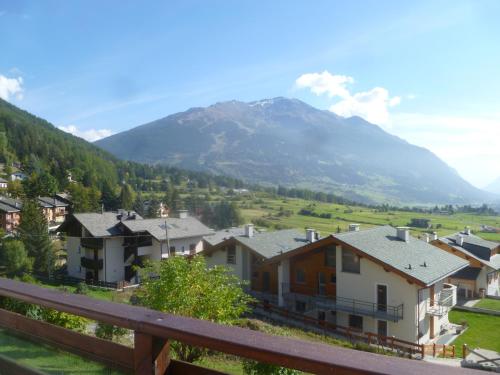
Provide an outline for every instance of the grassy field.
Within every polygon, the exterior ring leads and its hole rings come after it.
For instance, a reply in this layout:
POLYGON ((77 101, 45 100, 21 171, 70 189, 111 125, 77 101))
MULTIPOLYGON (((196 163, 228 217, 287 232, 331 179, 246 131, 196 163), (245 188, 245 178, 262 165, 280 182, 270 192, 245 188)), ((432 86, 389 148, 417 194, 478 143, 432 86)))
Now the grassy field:
MULTIPOLYGON (((381 225, 404 226, 408 225, 412 218, 425 218, 430 219, 431 229, 441 235, 449 234, 461 230, 466 226, 470 226, 477 235, 490 240, 500 241, 500 233, 486 233, 480 232, 480 225, 487 225, 500 227, 500 216, 484 216, 466 213, 444 214, 427 214, 405 211, 396 211, 382 212, 370 208, 308 201, 300 199, 288 198, 273 198, 267 195, 244 198, 239 203, 246 221, 254 221, 259 226, 266 226, 277 229, 282 228, 300 228, 311 227, 325 234, 347 230, 348 223, 360 223, 363 228, 381 225), (329 214, 332 218, 323 218, 297 214, 303 208, 313 211, 318 214, 329 214)), ((418 235, 426 231, 425 229, 417 228, 412 228, 413 234, 418 235)))
POLYGON ((449 314, 449 318, 450 322, 458 324, 464 321, 468 323, 469 328, 452 343, 456 346, 457 356, 462 357, 462 345, 465 344, 472 348, 481 348, 488 349, 500 352, 500 317, 483 314, 453 310, 449 314))
POLYGON ((61 375, 59 374, 76 375, 116 375, 123 373, 109 368, 104 365, 58 349, 48 345, 33 342, 12 334, 4 329, 0 329, 0 354, 26 366, 34 368, 48 374, 61 375))
MULTIPOLYGON (((500 300, 490 299, 484 298, 486 299, 482 299, 473 307, 475 307, 500 311, 500 300)), ((500 331, 499 334, 500 336, 500 331)))

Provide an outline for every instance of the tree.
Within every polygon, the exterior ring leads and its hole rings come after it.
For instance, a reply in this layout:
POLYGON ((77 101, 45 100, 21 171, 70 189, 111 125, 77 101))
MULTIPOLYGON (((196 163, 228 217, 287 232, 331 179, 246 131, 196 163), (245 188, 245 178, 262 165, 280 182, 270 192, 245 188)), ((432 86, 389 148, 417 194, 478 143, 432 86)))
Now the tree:
POLYGON ((135 198, 135 194, 131 186, 130 185, 125 183, 122 187, 120 194, 120 200, 121 208, 128 210, 132 210, 133 208, 135 198))
POLYGON ((149 206, 146 215, 149 218, 154 218, 158 217, 158 213, 160 209, 160 203, 156 198, 152 198, 149 202, 149 206))
MULTIPOLYGON (((224 267, 218 266, 208 269, 205 260, 202 256, 196 256, 191 259, 179 256, 174 256, 165 260, 145 263, 145 267, 139 269, 142 283, 136 294, 139 303, 149 308, 169 313, 203 319, 225 324, 232 324, 244 313, 248 311, 248 303, 252 301, 251 297, 244 293, 241 281, 224 267), (159 277, 152 278, 151 275, 155 275, 159 277)), ((198 359, 205 353, 203 349, 176 342, 172 344, 172 348, 181 360, 192 362, 198 359)))
POLYGON ((71 196, 73 207, 74 212, 93 212, 100 211, 101 207, 100 202, 101 195, 99 190, 94 187, 86 187, 79 183, 73 183, 68 186, 68 190, 71 196))
POLYGON ((22 241, 16 240, 5 240, 2 247, 1 259, 1 263, 5 268, 6 273, 8 277, 12 277, 19 276, 26 272, 30 272, 32 265, 32 259, 30 259, 24 245, 22 241))
POLYGON ((239 208, 234 202, 221 201, 214 206, 207 205, 203 208, 202 217, 202 221, 207 225, 212 227, 221 228, 226 228, 234 226, 240 226, 243 222, 243 218, 241 212, 239 208))
POLYGON ((25 193, 29 197, 34 198, 38 196, 51 196, 55 194, 58 190, 58 183, 56 179, 50 174, 44 171, 40 173, 34 173, 27 179, 23 181, 23 185, 25 193))
POLYGON ((143 198, 141 193, 139 192, 136 196, 133 207, 133 210, 141 216, 145 216, 145 207, 143 198))
POLYGON ((20 238, 25 247, 29 257, 34 258, 33 266, 33 270, 40 273, 48 275, 52 273, 54 266, 54 250, 48 234, 48 224, 40 206, 36 200, 32 199, 25 199, 23 203, 21 211, 21 221, 18 229, 20 234, 20 238))
POLYGON ((108 210, 115 210, 119 208, 120 202, 118 196, 117 196, 114 188, 109 181, 106 181, 103 185, 103 186, 101 190, 101 203, 107 211, 108 210))
POLYGON ((22 183, 18 180, 14 180, 16 181, 9 181, 8 184, 7 191, 10 197, 17 198, 23 196, 24 192, 22 183))

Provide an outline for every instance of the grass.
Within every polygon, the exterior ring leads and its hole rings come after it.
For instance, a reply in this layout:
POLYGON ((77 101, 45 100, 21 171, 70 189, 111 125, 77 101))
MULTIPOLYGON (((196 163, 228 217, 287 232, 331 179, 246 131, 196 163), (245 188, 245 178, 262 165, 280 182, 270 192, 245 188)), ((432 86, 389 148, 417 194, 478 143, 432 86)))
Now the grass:
POLYGON ((500 352, 500 341, 499 337, 500 329, 500 317, 477 313, 452 310, 449 314, 449 319, 451 323, 459 324, 466 320, 469 328, 452 343, 456 346, 457 356, 462 356, 462 345, 465 344, 472 348, 480 348, 492 350, 500 352))
POLYGON ((48 374, 58 375, 62 374, 73 375, 114 375, 123 374, 119 370, 111 369, 104 365, 58 349, 48 345, 33 342, 11 333, 3 329, 0 329, 0 354, 28 367, 34 368, 48 374))
MULTIPOLYGON (((312 227, 324 234, 336 232, 338 229, 346 231, 349 223, 360 223, 364 228, 381 225, 407 226, 412 218, 427 218, 431 220, 432 230, 441 235, 449 234, 460 230, 469 225, 474 233, 486 239, 500 241, 500 234, 481 232, 481 225, 489 225, 495 227, 500 227, 500 216, 487 216, 464 213, 456 213, 451 215, 443 214, 429 214, 407 211, 396 211, 382 212, 374 209, 358 206, 351 206, 310 201, 293 198, 273 197, 267 194, 257 194, 242 198, 239 202, 245 220, 250 221, 259 219, 269 227, 274 229, 285 227, 302 229, 306 227, 312 227), (298 213, 303 207, 320 214, 325 213, 331 215, 331 219, 300 215, 298 213)), ((412 228, 413 234, 418 236, 427 230, 420 228, 412 228)))
POLYGON ((500 311, 500 300, 499 300, 484 298, 485 299, 481 299, 474 307, 475 307, 500 311))

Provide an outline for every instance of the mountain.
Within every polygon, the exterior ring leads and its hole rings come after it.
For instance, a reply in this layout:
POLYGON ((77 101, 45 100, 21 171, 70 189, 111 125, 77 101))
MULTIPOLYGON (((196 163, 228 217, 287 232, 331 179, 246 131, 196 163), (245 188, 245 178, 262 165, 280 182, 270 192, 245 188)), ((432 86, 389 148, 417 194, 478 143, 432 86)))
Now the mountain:
POLYGON ((92 184, 100 184, 105 180, 114 184, 118 182, 118 176, 116 164, 118 160, 109 153, 90 143, 80 138, 73 136, 58 129, 48 122, 29 113, 5 101, 0 98, 0 162, 6 162, 21 161, 24 167, 34 171, 42 169, 46 170, 61 183, 67 182, 67 174, 70 170, 73 176, 84 182, 88 186, 92 184))
POLYGON ((275 98, 247 103, 236 101, 223 102, 204 108, 193 108, 100 140, 95 143, 119 158, 153 164, 162 163, 227 175, 257 183, 293 186, 339 193, 349 198, 366 202, 415 203, 469 203, 486 201, 493 199, 492 195, 475 188, 463 179, 452 169, 427 149, 415 146, 358 117, 342 118, 328 111, 319 110, 295 99, 275 98))
POLYGON ((492 193, 499 194, 500 194, 500 175, 498 178, 486 186, 484 189, 485 190, 492 193))

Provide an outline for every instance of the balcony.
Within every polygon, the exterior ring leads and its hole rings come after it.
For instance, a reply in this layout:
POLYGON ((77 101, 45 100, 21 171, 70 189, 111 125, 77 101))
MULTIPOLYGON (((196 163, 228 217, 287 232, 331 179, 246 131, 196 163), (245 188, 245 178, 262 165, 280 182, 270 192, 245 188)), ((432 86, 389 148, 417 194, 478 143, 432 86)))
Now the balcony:
POLYGON ((290 301, 300 300, 306 302, 309 306, 313 306, 319 309, 338 311, 356 315, 369 316, 374 318, 387 320, 396 322, 403 319, 403 304, 395 306, 389 305, 384 305, 372 302, 349 298, 324 294, 321 289, 308 288, 307 294, 302 294, 307 287, 303 286, 299 287, 302 293, 293 292, 296 288, 292 285, 285 283, 283 286, 283 296, 286 300, 290 301))
POLYGON ((81 257, 81 266, 88 269, 94 269, 102 270, 103 268, 103 259, 100 259, 96 260, 84 257, 81 257))
POLYGON ((103 239, 99 238, 85 237, 80 240, 81 247, 91 249, 98 250, 103 248, 103 239))
MULTIPOLYGON (((222 374, 217 371, 207 369, 194 364, 181 362, 170 357, 168 348, 169 339, 223 353, 316 374, 383 374, 394 375, 398 374, 457 375, 477 374, 477 371, 387 356, 307 341, 276 336, 241 328, 215 324, 211 322, 158 312, 141 307, 95 299, 82 295, 70 294, 17 281, 0 278, 0 295, 24 302, 31 303, 105 323, 114 325, 134 331, 133 348, 85 335, 5 310, 0 309, 0 326, 30 337, 37 343, 42 342, 77 353, 81 356, 112 364, 117 368, 132 374, 222 374)), ((27 371, 16 361, 5 361, 0 357, 0 368, 7 373, 18 374, 39 374, 44 372, 27 371)), ((20 353, 19 360, 32 353, 20 353)))

